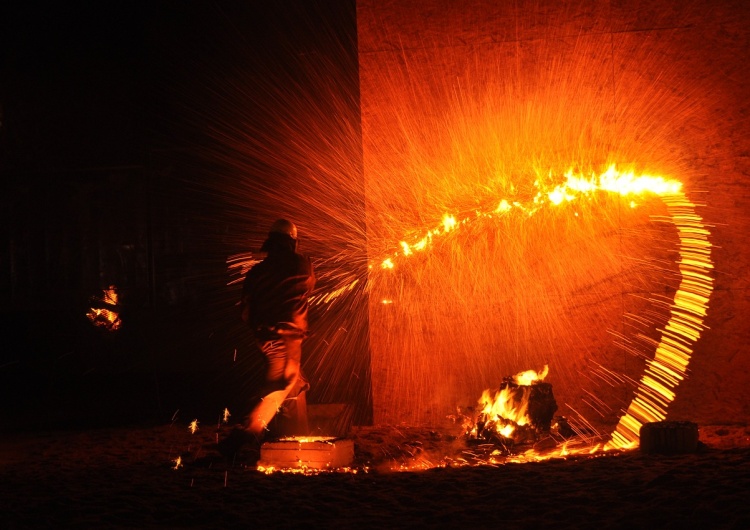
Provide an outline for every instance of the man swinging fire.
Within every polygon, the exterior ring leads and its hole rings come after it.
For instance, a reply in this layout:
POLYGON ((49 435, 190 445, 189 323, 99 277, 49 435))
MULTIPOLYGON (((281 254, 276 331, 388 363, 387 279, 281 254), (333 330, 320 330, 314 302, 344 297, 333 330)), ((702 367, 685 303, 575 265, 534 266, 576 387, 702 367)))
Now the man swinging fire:
POLYGON ((261 393, 261 400, 250 413, 245 424, 235 430, 219 444, 219 450, 227 457, 234 456, 243 445, 248 444, 259 447, 271 421, 282 408, 286 422, 284 434, 308 434, 305 391, 310 387, 301 370, 301 346, 308 333, 308 298, 315 286, 315 275, 309 258, 297 253, 297 227, 287 219, 279 219, 273 223, 261 250, 267 253, 267 257, 248 271, 244 280, 241 303, 242 318, 250 327, 267 361, 266 381, 261 393))

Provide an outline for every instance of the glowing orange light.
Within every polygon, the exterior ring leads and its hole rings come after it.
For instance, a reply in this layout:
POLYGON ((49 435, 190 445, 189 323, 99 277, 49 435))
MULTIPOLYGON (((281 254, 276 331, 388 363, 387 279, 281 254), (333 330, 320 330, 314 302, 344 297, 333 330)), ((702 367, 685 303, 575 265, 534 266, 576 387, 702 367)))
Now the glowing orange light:
MULTIPOLYGON (((593 196, 594 192, 613 193, 624 197, 654 195, 660 198, 666 206, 670 220, 677 230, 679 238, 679 258, 677 262, 681 277, 680 284, 675 294, 669 319, 656 346, 654 358, 649 360, 632 402, 621 419, 606 448, 624 448, 637 446, 640 428, 643 423, 665 419, 667 407, 675 397, 675 388, 685 376, 692 351, 692 344, 699 338, 704 326, 703 322, 713 288, 713 281, 709 273, 713 268, 711 257, 710 231, 695 210, 695 206, 682 191, 682 182, 665 177, 618 170, 614 164, 602 173, 586 175, 569 170, 560 184, 548 185, 538 179, 533 183, 537 193, 529 201, 523 202, 501 197, 496 208, 486 211, 475 211, 473 215, 458 216, 451 214, 444 215, 440 226, 427 231, 425 235, 416 239, 421 250, 427 250, 437 236, 441 236, 477 220, 505 216, 516 210, 531 217, 545 207, 557 207, 593 196)), ((507 411, 502 392, 496 396, 483 395, 482 402, 491 414, 497 410, 523 421, 523 414, 518 411, 507 411)), ((382 269, 395 272, 398 260, 410 258, 412 246, 406 241, 401 241, 403 252, 396 252, 382 261, 382 269)), ((634 209, 637 204, 634 198, 629 204, 634 209)))
POLYGON ((105 304, 109 308, 91 308, 87 314, 88 319, 96 326, 104 328, 108 331, 117 331, 121 326, 122 322, 116 309, 118 304, 118 297, 116 288, 114 285, 107 289, 103 290, 103 294, 101 298, 93 297, 93 301, 105 304))
MULTIPOLYGON (((524 392, 520 401, 514 387, 506 386, 493 395, 486 388, 478 402, 481 408, 480 414, 495 424, 496 431, 503 437, 510 438, 516 427, 530 424, 528 411, 530 392, 524 392)), ((521 386, 528 386, 534 383, 543 381, 550 371, 547 364, 541 372, 529 370, 518 373, 512 379, 515 384, 521 386)), ((473 425, 470 435, 476 436, 477 425, 473 425)))
POLYGON ((530 385, 536 382, 540 382, 545 379, 549 372, 549 366, 546 364, 541 372, 537 372, 533 370, 528 370, 515 375, 513 378, 514 381, 517 385, 526 386, 530 385))
MULTIPOLYGON (((381 261, 381 269, 395 270, 397 259, 413 256, 415 250, 426 250, 433 241, 435 236, 441 236, 456 230, 459 226, 484 218, 492 218, 493 214, 507 214, 514 209, 526 212, 527 216, 532 216, 548 205, 559 206, 590 195, 596 191, 613 193, 624 196, 651 194, 663 197, 681 195, 682 184, 677 180, 645 174, 637 175, 632 171, 620 171, 612 164, 607 170, 600 174, 593 173, 589 176, 569 170, 564 175, 564 182, 553 186, 544 183, 537 179, 534 183, 538 193, 528 202, 510 201, 506 198, 501 198, 496 208, 487 211, 477 210, 474 216, 465 216, 461 217, 448 213, 444 214, 440 225, 428 231, 422 236, 415 239, 414 243, 403 240, 399 243, 401 250, 381 261)), ((636 206, 635 200, 630 202, 631 208, 636 206)))

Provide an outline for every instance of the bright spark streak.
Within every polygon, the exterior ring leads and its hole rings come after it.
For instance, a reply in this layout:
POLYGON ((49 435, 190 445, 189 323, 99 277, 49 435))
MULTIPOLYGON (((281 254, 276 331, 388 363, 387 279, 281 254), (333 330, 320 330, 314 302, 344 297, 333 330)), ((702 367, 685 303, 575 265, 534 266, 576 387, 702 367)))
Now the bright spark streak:
MULTIPOLYGON (((619 172, 613 164, 604 173, 587 176, 568 170, 563 183, 549 189, 538 180, 534 184, 537 189, 536 195, 528 203, 510 202, 505 198, 501 199, 497 208, 491 211, 478 211, 457 220, 457 215, 444 214, 442 225, 430 230, 418 240, 421 251, 437 236, 442 236, 460 227, 497 214, 506 215, 515 208, 531 216, 547 207, 554 207, 589 196, 595 192, 607 192, 626 197, 632 196, 657 195, 665 204, 669 214, 669 220, 677 229, 680 242, 678 264, 682 280, 673 301, 669 320, 662 330, 653 359, 648 359, 646 368, 633 399, 608 443, 607 448, 629 448, 638 444, 640 427, 645 423, 666 419, 667 406, 674 400, 676 387, 686 376, 693 345, 705 327, 703 322, 714 283, 709 273, 713 268, 710 253, 709 230, 695 210, 695 206, 682 191, 682 183, 676 180, 654 175, 637 175, 633 172, 619 172)), ((394 271, 399 261, 412 256, 412 245, 402 240, 402 251, 394 253, 382 261, 382 270, 394 271)))
MULTIPOLYGON (((538 180, 533 183, 538 193, 528 202, 509 202, 508 198, 501 198, 496 209, 484 211, 475 211, 473 215, 444 214, 441 224, 430 230, 410 244, 406 241, 400 241, 401 249, 381 261, 381 269, 394 270, 398 261, 414 254, 413 250, 424 250, 433 242, 433 238, 445 235, 464 225, 483 219, 492 218, 494 214, 508 214, 514 209, 523 211, 530 217, 549 205, 556 206, 579 199, 598 191, 608 192, 624 196, 652 194, 662 197, 681 193, 682 185, 679 181, 658 176, 646 175, 636 175, 633 171, 624 172, 618 171, 615 165, 611 165, 606 171, 598 175, 594 173, 587 177, 580 173, 574 173, 572 169, 565 173, 565 181, 551 189, 538 180)), ((631 208, 636 203, 631 200, 631 208)))
POLYGON ((695 206, 679 189, 665 194, 662 198, 666 205, 680 238, 679 267, 682 279, 673 301, 670 318, 663 330, 653 358, 647 360, 647 365, 633 399, 625 414, 620 420, 607 447, 626 448, 639 444, 640 428, 644 423, 665 420, 667 408, 675 396, 674 390, 687 374, 687 368, 692 352, 692 345, 699 337, 705 326, 703 322, 713 288, 713 281, 709 273, 713 268, 710 253, 709 231, 695 211, 695 206))

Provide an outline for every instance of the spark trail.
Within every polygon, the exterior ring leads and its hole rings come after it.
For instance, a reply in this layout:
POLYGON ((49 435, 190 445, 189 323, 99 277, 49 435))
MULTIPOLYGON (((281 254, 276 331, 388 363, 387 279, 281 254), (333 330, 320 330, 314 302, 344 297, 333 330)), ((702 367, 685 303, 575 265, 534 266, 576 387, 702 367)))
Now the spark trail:
MULTIPOLYGON (((238 228, 225 237, 236 255, 260 246, 270 223, 279 216, 291 217, 301 230, 300 250, 311 255, 320 277, 311 317, 314 333, 307 345, 308 371, 322 375, 313 382, 313 400, 337 402, 374 395, 375 422, 439 423, 448 408, 474 401, 482 389, 519 370, 548 363, 556 394, 572 412, 589 408, 610 430, 625 415, 615 437, 620 445, 630 443, 639 423, 662 415, 680 379, 684 378, 691 347, 703 328, 702 316, 711 290, 709 233, 688 196, 671 178, 640 195, 632 188, 647 168, 660 175, 675 175, 689 187, 697 174, 685 161, 690 146, 675 136, 699 109, 700 86, 691 86, 682 99, 659 87, 675 85, 676 72, 650 62, 657 41, 638 45, 603 34, 546 34, 540 39, 451 47, 427 40, 402 49, 367 48, 367 28, 361 28, 358 58, 355 34, 344 36, 314 17, 303 18, 302 32, 312 31, 325 53, 296 53, 263 61, 247 56, 244 69, 214 63, 202 69, 217 81, 201 111, 212 143, 201 146, 201 156, 221 169, 211 173, 212 191, 223 199, 227 223, 238 228), (640 72, 650 66, 659 67, 658 84, 640 72)), ((233 289, 252 253, 234 260, 233 289)), ((580 416, 582 430, 591 420, 580 416)))
POLYGON ((493 211, 476 211, 467 218, 445 213, 442 225, 430 230, 414 243, 400 242, 401 250, 382 260, 380 269, 393 271, 399 261, 430 250, 434 239, 453 232, 462 226, 481 219, 507 215, 515 208, 527 216, 533 216, 543 208, 579 200, 597 192, 607 192, 641 200, 645 194, 658 196, 666 204, 670 221, 678 231, 680 284, 671 306, 670 317, 655 345, 655 357, 647 359, 645 371, 635 392, 635 396, 620 420, 609 444, 612 448, 627 448, 637 444, 642 423, 665 420, 669 403, 674 399, 676 387, 686 376, 693 345, 705 327, 703 322, 713 288, 710 234, 709 230, 695 210, 695 206, 682 191, 682 184, 677 180, 651 175, 636 175, 632 172, 620 172, 612 165, 605 173, 588 177, 568 170, 564 182, 549 190, 541 188, 528 204, 501 199, 493 211))

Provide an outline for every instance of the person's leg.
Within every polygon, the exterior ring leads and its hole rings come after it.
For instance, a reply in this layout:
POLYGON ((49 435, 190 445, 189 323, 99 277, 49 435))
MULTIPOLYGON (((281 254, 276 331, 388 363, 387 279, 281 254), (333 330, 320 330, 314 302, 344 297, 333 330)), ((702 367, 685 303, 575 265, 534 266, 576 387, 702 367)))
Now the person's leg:
POLYGON ((267 382, 269 390, 249 415, 247 430, 260 439, 266 431, 269 424, 282 406, 290 393, 297 385, 300 374, 301 340, 275 340, 264 343, 261 347, 268 361, 267 382))

